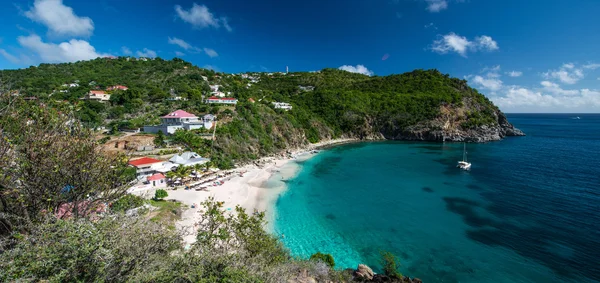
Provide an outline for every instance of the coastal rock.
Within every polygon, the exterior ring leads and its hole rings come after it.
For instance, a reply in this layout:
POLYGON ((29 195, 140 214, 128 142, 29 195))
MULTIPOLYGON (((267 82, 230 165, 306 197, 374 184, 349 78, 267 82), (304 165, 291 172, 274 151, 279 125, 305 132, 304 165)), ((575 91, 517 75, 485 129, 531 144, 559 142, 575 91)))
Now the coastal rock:
POLYGON ((306 269, 302 269, 304 270, 301 270, 296 278, 289 279, 287 282, 290 283, 317 283, 317 281, 315 278, 311 277, 308 275, 308 271, 306 269))
POLYGON ((366 265, 362 264, 359 264, 357 270, 355 270, 354 275, 354 276, 359 278, 361 279, 372 280, 374 276, 374 273, 371 268, 366 265))

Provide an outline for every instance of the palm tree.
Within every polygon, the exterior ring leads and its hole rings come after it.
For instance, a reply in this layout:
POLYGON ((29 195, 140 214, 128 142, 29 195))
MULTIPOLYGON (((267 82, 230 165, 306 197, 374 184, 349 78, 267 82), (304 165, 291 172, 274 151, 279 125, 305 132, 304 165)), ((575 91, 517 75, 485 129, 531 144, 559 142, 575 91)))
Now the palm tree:
POLYGON ((176 177, 180 177, 180 178, 184 179, 188 178, 192 170, 190 167, 182 166, 184 165, 179 165, 175 170, 174 172, 176 177))

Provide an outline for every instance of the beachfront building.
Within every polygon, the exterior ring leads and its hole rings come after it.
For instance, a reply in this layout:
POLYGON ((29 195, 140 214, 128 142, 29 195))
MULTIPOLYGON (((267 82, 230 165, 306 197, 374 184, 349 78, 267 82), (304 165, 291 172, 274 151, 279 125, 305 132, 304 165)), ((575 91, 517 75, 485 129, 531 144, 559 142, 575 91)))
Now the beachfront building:
POLYGON ((168 163, 165 167, 165 161, 160 160, 147 157, 143 157, 141 158, 129 161, 129 165, 136 168, 136 177, 141 178, 153 175, 157 173, 166 172, 170 170, 172 166, 168 167, 168 163))
POLYGON ((147 180, 153 188, 161 188, 166 187, 167 184, 165 175, 161 173, 156 173, 148 177, 147 180))
POLYGON ((286 111, 287 111, 292 109, 292 105, 288 103, 280 102, 272 102, 274 106, 275 109, 282 109, 286 111))
POLYGON ((223 104, 236 105, 238 100, 235 98, 220 97, 212 96, 212 97, 207 98, 205 102, 209 104, 223 104))
POLYGON ((108 94, 104 91, 98 90, 91 90, 81 99, 86 100, 90 100, 102 102, 105 102, 110 100, 110 94, 108 94))
POLYGON ((169 161, 176 165, 182 165, 187 167, 190 166, 194 166, 198 164, 202 165, 203 164, 207 163, 211 160, 207 158, 202 158, 201 156, 194 152, 184 152, 184 153, 173 156, 169 161))
POLYGON ((157 133, 161 131, 165 134, 172 134, 179 129, 190 130, 205 128, 209 129, 212 127, 213 121, 207 121, 183 110, 178 110, 161 117, 161 125, 151 126, 144 126, 144 132, 153 133, 157 133))

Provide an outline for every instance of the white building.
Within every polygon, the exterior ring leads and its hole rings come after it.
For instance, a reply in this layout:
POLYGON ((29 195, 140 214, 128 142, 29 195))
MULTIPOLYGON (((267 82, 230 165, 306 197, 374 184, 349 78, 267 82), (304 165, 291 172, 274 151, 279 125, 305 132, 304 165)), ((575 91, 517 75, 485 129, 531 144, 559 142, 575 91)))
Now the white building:
POLYGON ((282 109, 286 111, 287 111, 292 109, 292 105, 288 103, 280 102, 272 102, 274 106, 275 109, 282 109))
POLYGON ((206 98, 206 103, 211 104, 228 104, 233 105, 237 104, 237 101, 239 101, 235 98, 230 98, 224 97, 220 98, 214 96, 207 99, 206 98))
POLYGON ((136 168, 136 174, 138 178, 141 178, 153 175, 157 173, 162 173, 170 171, 174 164, 160 160, 147 157, 143 157, 138 159, 129 161, 129 165, 136 168))
POLYGON ((208 129, 212 127, 212 121, 206 121, 192 114, 182 110, 178 110, 161 117, 162 125, 152 126, 144 126, 144 132, 153 133, 158 133, 158 131, 162 131, 165 134, 173 134, 176 130, 180 129, 191 130, 203 128, 207 128, 208 129))
POLYGON ((96 90, 91 90, 81 99, 86 100, 92 100, 101 102, 105 102, 110 100, 110 94, 108 94, 104 91, 96 90))

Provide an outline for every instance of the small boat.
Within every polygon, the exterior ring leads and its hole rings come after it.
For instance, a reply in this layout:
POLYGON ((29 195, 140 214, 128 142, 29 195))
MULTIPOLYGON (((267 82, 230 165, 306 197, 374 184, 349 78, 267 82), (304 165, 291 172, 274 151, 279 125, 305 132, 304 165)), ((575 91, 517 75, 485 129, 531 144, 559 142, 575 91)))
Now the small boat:
POLYGON ((459 168, 465 170, 470 170, 471 166, 471 163, 467 162, 467 156, 466 147, 466 143, 464 143, 463 158, 463 160, 462 161, 458 161, 457 166, 459 168))

